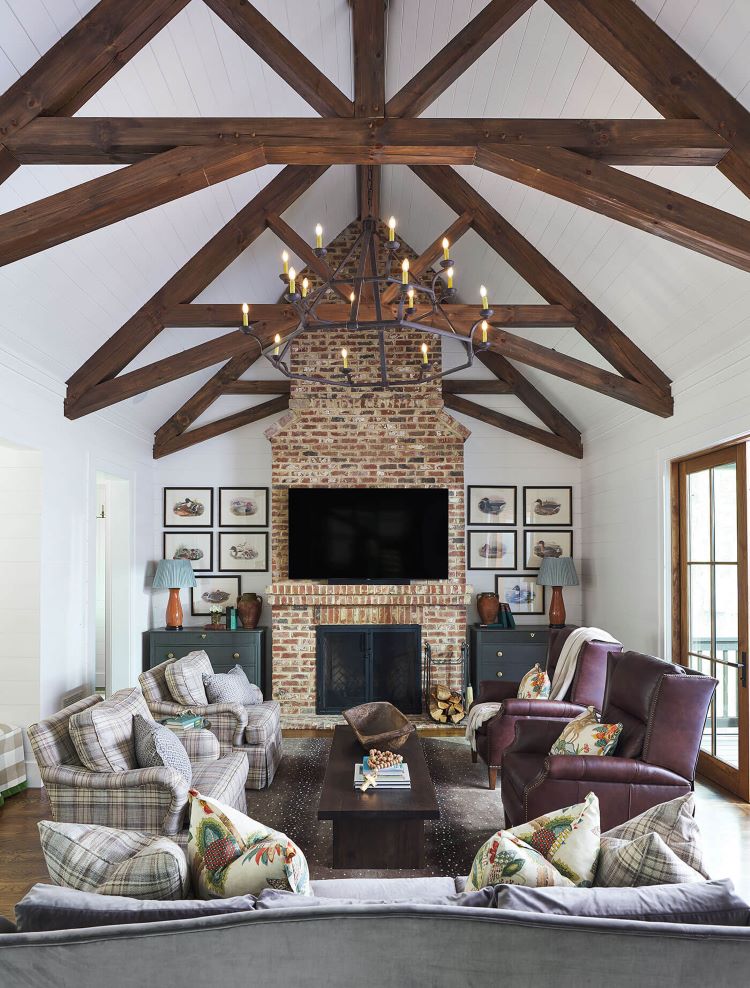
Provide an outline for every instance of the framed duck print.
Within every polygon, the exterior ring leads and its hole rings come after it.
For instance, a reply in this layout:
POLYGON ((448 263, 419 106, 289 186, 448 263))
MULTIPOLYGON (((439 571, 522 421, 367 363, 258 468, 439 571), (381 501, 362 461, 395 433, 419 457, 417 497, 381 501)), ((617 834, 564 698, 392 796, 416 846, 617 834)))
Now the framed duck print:
POLYGON ((210 615, 212 607, 219 607, 236 606, 238 597, 240 593, 240 576, 214 575, 196 576, 196 586, 191 589, 191 612, 193 616, 210 615))
POLYGON ((268 532, 257 532, 240 531, 236 532, 218 532, 218 553, 219 563, 218 567, 220 571, 248 571, 263 572, 268 570, 268 532))
POLYGON ((213 535, 209 532, 184 532, 163 532, 163 559, 185 559, 190 561, 192 569, 196 572, 210 572, 213 568, 213 535))
POLYGON ((524 486, 523 493, 524 526, 542 525, 549 527, 569 527, 573 524, 572 513, 572 486, 558 487, 532 487, 524 486))
POLYGON ((264 528, 268 526, 269 513, 268 509, 269 491, 268 487, 219 487, 219 527, 233 527, 264 528))
POLYGON ((573 551, 573 531, 560 531, 538 528, 524 531, 524 569, 538 569, 543 558, 547 556, 556 557, 572 557, 573 551))
POLYGON ((517 490, 516 486, 478 486, 474 485, 467 488, 467 525, 516 525, 516 510, 517 490))
POLYGON ((165 487, 163 502, 164 528, 211 528, 213 524, 213 489, 202 487, 165 487))
POLYGON ((468 561, 467 568, 471 570, 488 569, 492 570, 515 569, 517 564, 516 555, 516 531, 496 530, 467 531, 467 555, 468 561))
POLYGON ((519 574, 497 574, 495 580, 498 597, 501 603, 508 603, 511 613, 515 615, 545 615, 545 587, 537 585, 537 578, 535 574, 519 574))

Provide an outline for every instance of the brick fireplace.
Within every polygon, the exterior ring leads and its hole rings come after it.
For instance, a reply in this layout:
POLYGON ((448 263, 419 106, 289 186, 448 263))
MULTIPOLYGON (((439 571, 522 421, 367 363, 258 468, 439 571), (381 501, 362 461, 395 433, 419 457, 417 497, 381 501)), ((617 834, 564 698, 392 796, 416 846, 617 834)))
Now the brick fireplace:
MULTIPOLYGON (((462 686, 461 645, 466 636, 467 607, 472 592, 465 579, 464 442, 470 433, 443 409, 440 381, 389 391, 364 392, 307 382, 291 381, 290 411, 266 432, 272 447, 272 583, 267 592, 272 615, 273 665, 273 696, 281 702, 285 726, 314 726, 320 722, 316 715, 316 628, 320 625, 419 625, 432 651, 432 677, 455 687, 462 686), (289 487, 435 487, 449 490, 449 580, 384 586, 346 586, 289 581, 287 549, 287 492, 289 487)), ((361 331, 338 335, 334 345, 326 333, 305 333, 296 340, 291 358, 293 370, 330 375, 338 371, 340 346, 349 350, 349 364, 355 379, 377 355, 375 334, 361 331)), ((414 331, 388 334, 388 356, 405 376, 418 373, 422 339, 429 344, 431 361, 441 361, 438 337, 414 331)))

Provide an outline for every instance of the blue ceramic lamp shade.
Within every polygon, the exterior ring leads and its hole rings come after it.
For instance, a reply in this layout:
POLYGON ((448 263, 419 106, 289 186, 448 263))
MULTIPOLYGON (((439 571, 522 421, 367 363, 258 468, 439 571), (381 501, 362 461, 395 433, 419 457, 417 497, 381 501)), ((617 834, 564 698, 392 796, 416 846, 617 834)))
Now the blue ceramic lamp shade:
POLYGON ((169 589, 169 599, 167 604, 165 625, 167 630, 182 630, 183 613, 180 598, 180 589, 195 587, 196 583, 191 564, 188 560, 159 560, 152 585, 152 589, 169 589))
POLYGON ((562 586, 577 586, 579 582, 574 563, 571 557, 545 557, 541 563, 537 578, 537 584, 541 586, 549 586, 553 587, 549 613, 550 627, 555 628, 565 627, 566 615, 562 591, 562 586))

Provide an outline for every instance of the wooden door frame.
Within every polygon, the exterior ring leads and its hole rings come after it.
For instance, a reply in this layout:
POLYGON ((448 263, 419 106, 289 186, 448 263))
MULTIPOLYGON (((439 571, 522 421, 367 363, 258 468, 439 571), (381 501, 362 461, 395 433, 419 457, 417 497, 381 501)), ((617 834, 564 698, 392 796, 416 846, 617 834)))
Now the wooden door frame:
MULTIPOLYGON (((737 492, 738 627, 738 661, 747 663, 749 641, 749 557, 747 448, 748 440, 742 439, 721 444, 706 451, 672 460, 670 466, 671 561, 672 571, 672 660, 684 665, 689 665, 687 642, 687 585, 683 564, 687 555, 687 497, 687 474, 732 462, 736 464, 737 492)), ((738 769, 734 768, 711 754, 700 751, 698 769, 702 775, 750 802, 750 702, 747 683, 740 678, 738 700, 738 769)))

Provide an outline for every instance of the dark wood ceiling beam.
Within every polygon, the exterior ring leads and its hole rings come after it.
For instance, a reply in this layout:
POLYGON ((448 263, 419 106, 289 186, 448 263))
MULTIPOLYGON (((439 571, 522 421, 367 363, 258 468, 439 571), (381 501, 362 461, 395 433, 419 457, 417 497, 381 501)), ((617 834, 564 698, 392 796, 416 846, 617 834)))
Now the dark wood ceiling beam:
POLYGON ((584 455, 580 442, 577 444, 569 439, 544 430, 536 426, 523 422, 505 414, 454 394, 443 393, 444 405, 451 410, 486 423, 500 429, 579 459, 584 455))
POLYGON ((0 266, 7 264, 170 201, 261 166, 265 163, 262 145, 238 145, 224 148, 176 148, 153 158, 118 170, 0 216, 0 266))
MULTIPOLYGON (((385 116, 385 36, 386 0, 351 0, 354 68, 354 117, 359 118, 376 118, 385 116)), ((379 217, 380 208, 381 171, 379 166, 370 164, 357 167, 358 216, 361 220, 369 216, 379 217)))
POLYGON ((621 330, 471 186, 452 169, 442 167, 422 167, 412 169, 456 213, 472 211, 474 230, 548 302, 565 306, 576 318, 576 328, 587 341, 617 370, 626 377, 643 382, 661 396, 669 397, 670 379, 621 330))
MULTIPOLYGON (((410 264, 410 278, 414 281, 419 280, 426 271, 443 256, 442 242, 446 237, 452 247, 471 227, 472 213, 464 212, 410 264)), ((390 302, 397 298, 399 291, 398 286, 390 286, 383 294, 381 299, 385 302, 390 302)))
POLYGON ((119 373, 160 333, 164 326, 163 315, 166 310, 180 303, 189 303, 202 291, 266 229, 266 217, 269 211, 281 213, 293 203, 326 169, 316 167, 288 167, 275 177, 234 217, 191 258, 109 339, 68 380, 68 404, 72 407, 76 399, 94 385, 119 373))
POLYGON ((353 115, 353 104, 339 89, 247 0, 203 0, 209 7, 292 88, 322 116, 337 116, 346 117, 353 115))
POLYGON ((471 394, 494 395, 513 394, 511 386, 504 381, 496 379, 472 379, 448 377, 442 380, 442 389, 443 395, 464 395, 471 394))
POLYGON ((290 381, 285 379, 277 380, 237 380, 225 386, 222 393, 228 395, 290 395, 291 387, 290 381))
MULTIPOLYGON (((324 259, 317 256, 310 244, 277 214, 269 212, 266 218, 268 227, 277 235, 291 252, 302 259, 307 268, 313 271, 325 282, 334 275, 324 259)), ((347 303, 352 289, 351 286, 337 286, 336 291, 347 303)))
POLYGON ((289 408, 289 397, 284 395, 256 405, 246 410, 227 416, 212 423, 184 432, 180 435, 162 444, 154 444, 153 457, 157 459, 244 426, 282 412, 289 408))
POLYGON ((171 416, 155 433, 155 444, 162 444, 182 433, 222 395, 231 384, 237 380, 258 358, 258 353, 250 352, 233 357, 171 416))
POLYGON ((501 150, 479 146, 475 163, 480 167, 606 216, 743 270, 750 271, 750 222, 602 163, 563 149, 519 147, 501 150))
POLYGON ((15 172, 18 167, 20 167, 20 163, 6 147, 0 145, 0 185, 15 172))
POLYGON ((427 108, 487 50, 533 5, 534 0, 490 0, 482 10, 442 48, 424 67, 389 100, 386 106, 386 114, 391 117, 418 116, 427 108))
POLYGON ((722 173, 746 194, 750 196, 750 112, 726 90, 640 8, 630 0, 548 0, 550 6, 665 117, 697 117, 709 125, 728 142, 732 149, 718 165, 722 173))

